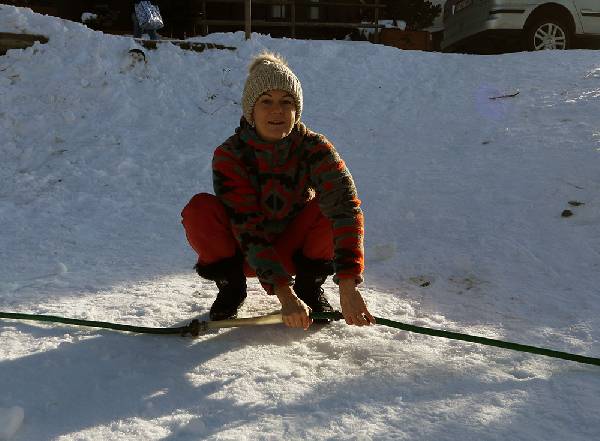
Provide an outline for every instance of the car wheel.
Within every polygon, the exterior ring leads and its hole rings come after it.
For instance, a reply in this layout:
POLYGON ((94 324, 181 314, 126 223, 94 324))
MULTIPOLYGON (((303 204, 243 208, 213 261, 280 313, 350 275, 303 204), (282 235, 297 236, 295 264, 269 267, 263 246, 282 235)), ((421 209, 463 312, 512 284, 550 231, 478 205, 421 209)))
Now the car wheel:
POLYGON ((571 32, 566 20, 551 16, 534 19, 525 30, 525 49, 531 51, 545 50, 552 49, 562 50, 571 48, 572 42, 571 32))

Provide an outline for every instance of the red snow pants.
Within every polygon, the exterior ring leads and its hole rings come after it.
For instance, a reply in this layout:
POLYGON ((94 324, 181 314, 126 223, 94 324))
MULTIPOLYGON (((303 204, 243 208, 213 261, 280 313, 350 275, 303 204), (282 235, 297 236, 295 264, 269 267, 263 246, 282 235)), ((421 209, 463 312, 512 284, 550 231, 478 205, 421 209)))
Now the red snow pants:
MULTIPOLYGON (((182 221, 188 241, 198 255, 198 264, 205 265, 233 256, 240 247, 234 236, 229 218, 223 205, 216 196, 206 193, 201 193, 194 196, 182 211, 182 221)), ((332 260, 334 255, 333 244, 333 233, 331 221, 323 215, 316 200, 312 199, 290 223, 284 231, 274 240, 273 245, 285 269, 292 275, 296 273, 292 258, 296 251, 301 250, 305 257, 312 259, 332 260)), ((255 272, 245 261, 244 272, 247 277, 257 276, 255 272)))

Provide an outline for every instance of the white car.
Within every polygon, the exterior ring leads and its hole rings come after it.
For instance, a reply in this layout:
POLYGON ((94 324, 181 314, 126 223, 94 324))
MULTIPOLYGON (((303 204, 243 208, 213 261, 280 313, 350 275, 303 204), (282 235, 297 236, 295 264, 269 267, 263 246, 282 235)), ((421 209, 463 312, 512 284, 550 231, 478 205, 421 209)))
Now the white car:
POLYGON ((489 42, 492 38, 501 43, 511 40, 518 40, 521 44, 521 48, 527 50, 560 49, 568 49, 573 47, 574 37, 600 37, 600 0, 448 0, 444 7, 444 34, 441 47, 444 52, 459 51, 483 40, 489 42))

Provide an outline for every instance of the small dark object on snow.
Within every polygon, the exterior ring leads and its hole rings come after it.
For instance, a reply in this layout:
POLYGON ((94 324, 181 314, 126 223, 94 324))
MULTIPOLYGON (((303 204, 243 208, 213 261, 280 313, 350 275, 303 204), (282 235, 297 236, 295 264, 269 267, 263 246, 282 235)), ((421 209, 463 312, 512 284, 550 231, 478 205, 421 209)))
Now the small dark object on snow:
POLYGON ((520 93, 517 89, 516 91, 509 93, 496 96, 489 97, 490 100, 494 100, 508 98, 516 97, 520 93))
POLYGON ((423 287, 427 287, 430 286, 431 283, 428 281, 426 281, 420 284, 422 285, 419 286, 423 287))
POLYGON ((573 200, 571 201, 569 201, 568 204, 574 207, 576 207, 580 206, 585 205, 585 203, 573 200))
POLYGON ((569 210, 563 210, 563 212, 561 214, 562 217, 571 217, 573 214, 573 212, 569 210))
POLYGON ((141 50, 136 48, 134 48, 129 50, 129 54, 133 56, 134 57, 138 57, 145 62, 147 62, 146 57, 144 51, 141 50))

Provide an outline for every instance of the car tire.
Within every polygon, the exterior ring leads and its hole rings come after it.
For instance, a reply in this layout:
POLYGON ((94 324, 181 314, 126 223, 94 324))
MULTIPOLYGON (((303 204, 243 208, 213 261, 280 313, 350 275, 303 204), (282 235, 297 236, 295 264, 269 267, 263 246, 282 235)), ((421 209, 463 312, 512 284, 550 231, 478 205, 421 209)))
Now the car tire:
POLYGON ((529 23, 524 31, 524 49, 530 51, 535 51, 547 49, 556 49, 560 50, 569 49, 572 47, 573 36, 567 20, 552 15, 538 17, 529 23))

